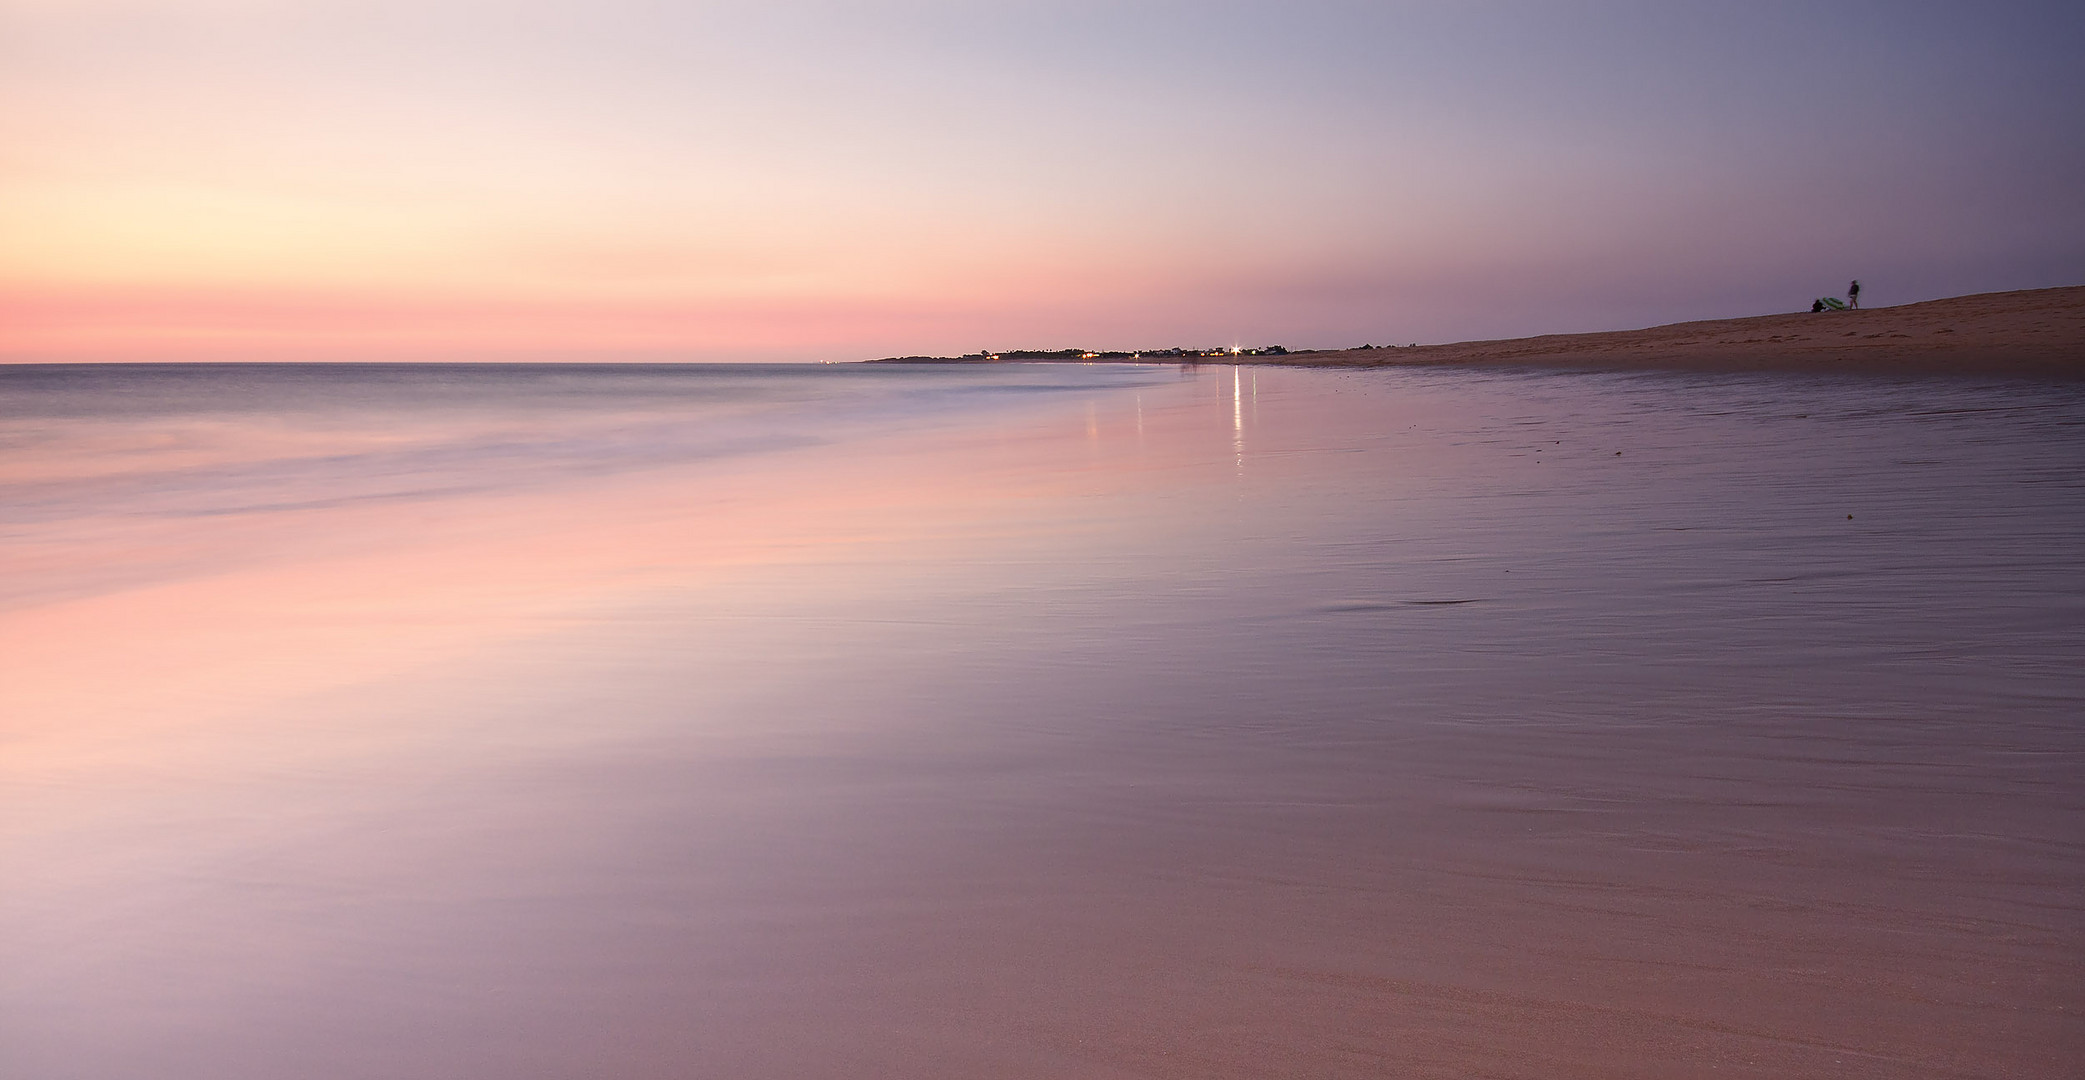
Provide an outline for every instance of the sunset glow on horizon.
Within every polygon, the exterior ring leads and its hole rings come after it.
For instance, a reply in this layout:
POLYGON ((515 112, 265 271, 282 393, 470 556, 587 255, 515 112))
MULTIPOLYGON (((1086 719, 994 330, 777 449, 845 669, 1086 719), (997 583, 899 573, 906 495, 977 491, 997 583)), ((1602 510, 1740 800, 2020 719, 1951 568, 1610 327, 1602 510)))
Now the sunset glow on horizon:
POLYGON ((991 348, 1444 341, 1792 310, 1860 275, 1878 304, 2085 280, 2085 81, 2071 60, 2085 17, 2060 5, 1747 5, 1742 13, 1645 5, 914 3, 661 4, 0 0, 0 360, 531 359, 833 360, 991 348))

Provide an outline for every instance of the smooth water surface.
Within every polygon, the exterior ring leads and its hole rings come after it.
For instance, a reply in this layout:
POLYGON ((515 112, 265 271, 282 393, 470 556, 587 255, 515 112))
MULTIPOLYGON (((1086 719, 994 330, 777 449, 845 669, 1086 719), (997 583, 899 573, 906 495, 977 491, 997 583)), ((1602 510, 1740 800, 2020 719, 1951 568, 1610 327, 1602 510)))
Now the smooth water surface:
POLYGON ((2085 391, 2024 382, 1123 367, 225 367, 0 368, 0 1074, 45 1078, 1222 1076, 1997 1077, 2067 1075, 2085 1047, 2085 391))

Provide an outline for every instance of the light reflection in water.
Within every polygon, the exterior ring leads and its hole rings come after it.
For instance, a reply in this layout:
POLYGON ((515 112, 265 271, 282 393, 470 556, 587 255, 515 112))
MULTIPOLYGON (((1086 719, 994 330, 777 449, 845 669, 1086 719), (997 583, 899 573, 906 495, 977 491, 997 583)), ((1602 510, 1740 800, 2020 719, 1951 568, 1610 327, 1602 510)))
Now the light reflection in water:
POLYGON ((1241 366, 1233 365, 1232 370, 1233 379, 1231 389, 1233 443, 1237 474, 1242 478, 1244 471, 1244 453, 1245 449, 1241 366))

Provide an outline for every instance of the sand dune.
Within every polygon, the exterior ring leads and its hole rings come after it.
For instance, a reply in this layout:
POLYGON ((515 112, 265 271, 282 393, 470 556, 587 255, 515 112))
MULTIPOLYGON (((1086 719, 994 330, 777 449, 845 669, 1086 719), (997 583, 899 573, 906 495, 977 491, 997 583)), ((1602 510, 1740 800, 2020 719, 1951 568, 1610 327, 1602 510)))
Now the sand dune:
POLYGON ((1681 323, 1629 331, 1548 335, 1527 338, 1402 347, 1309 352, 1282 357, 1243 358, 1243 362, 1323 366, 1450 365, 1526 365, 1602 369, 1792 370, 2085 378, 2085 287, 1980 294, 1860 311, 1791 314, 1681 323))

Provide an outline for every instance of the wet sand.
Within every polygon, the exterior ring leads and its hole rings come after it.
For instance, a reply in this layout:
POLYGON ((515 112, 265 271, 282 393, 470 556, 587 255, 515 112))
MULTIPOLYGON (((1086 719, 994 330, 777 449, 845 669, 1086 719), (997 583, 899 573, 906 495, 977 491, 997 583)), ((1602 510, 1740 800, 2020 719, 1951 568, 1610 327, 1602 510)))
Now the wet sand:
POLYGON ((635 388, 480 396, 346 375, 353 392, 268 391, 245 413, 215 405, 238 387, 150 411, 151 388, 70 397, 14 420, 5 555, 35 580, 0 597, 0 1073, 29 1080, 439 1076, 1913 1078, 2066 1076, 2085 1055, 2084 626, 2085 402, 2073 384, 1777 376, 1056 367, 1046 372, 864 369, 715 409, 652 372, 635 388), (1006 393, 951 408, 933 403, 995 378, 1006 393))
POLYGON ((1282 357, 1245 357, 1239 362, 1315 366, 1518 366, 1581 370, 1657 370, 1830 372, 1841 373, 1992 376, 2085 379, 2085 286, 1963 296, 1892 307, 1689 322, 1629 331, 1548 335, 1527 338, 1385 348, 1318 351, 1282 357))

